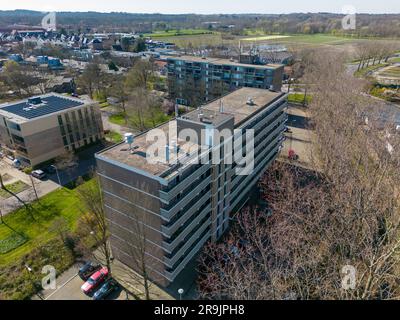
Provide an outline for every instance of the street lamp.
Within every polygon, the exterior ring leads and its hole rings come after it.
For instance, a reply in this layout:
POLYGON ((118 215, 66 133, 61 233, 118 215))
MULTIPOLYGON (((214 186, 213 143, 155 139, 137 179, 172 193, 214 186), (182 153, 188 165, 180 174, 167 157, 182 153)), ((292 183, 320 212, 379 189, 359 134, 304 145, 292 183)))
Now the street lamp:
POLYGON ((61 180, 60 178, 58 169, 56 165, 52 165, 51 167, 55 169, 58 180, 60 186, 62 187, 61 180))
POLYGON ((290 93, 290 91, 291 83, 295 81, 295 79, 294 78, 290 78, 288 82, 288 93, 290 93))
POLYGON ((180 300, 182 300, 182 294, 184 293, 184 289, 180 288, 179 290, 178 288, 178 292, 180 296, 180 300))

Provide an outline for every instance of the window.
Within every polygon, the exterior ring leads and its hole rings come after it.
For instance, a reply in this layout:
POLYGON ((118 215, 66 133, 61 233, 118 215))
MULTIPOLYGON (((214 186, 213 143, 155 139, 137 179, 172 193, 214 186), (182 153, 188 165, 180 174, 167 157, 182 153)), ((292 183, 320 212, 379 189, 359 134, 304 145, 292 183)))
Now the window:
POLYGON ((8 121, 8 127, 15 130, 20 131, 21 131, 21 129, 20 125, 13 122, 8 121))

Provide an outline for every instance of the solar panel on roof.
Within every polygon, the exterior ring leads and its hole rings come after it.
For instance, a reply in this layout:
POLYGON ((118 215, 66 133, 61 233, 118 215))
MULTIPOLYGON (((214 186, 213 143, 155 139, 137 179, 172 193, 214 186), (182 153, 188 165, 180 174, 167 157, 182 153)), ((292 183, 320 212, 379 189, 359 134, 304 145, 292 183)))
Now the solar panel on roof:
POLYGON ((19 103, 7 106, 1 109, 14 114, 18 116, 23 117, 28 119, 32 119, 46 115, 76 107, 85 104, 82 102, 78 101, 67 98, 56 96, 50 96, 46 97, 42 97, 40 104, 33 105, 27 102, 19 103))

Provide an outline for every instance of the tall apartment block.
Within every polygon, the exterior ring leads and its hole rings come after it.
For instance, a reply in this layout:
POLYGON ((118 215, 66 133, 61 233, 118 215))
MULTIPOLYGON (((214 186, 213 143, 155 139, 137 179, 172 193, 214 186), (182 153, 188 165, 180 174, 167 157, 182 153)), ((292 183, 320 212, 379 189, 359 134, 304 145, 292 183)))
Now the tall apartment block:
POLYGON ((152 280, 163 286, 169 286, 208 240, 217 241, 228 228, 232 215, 240 209, 248 198, 249 193, 263 173, 277 156, 282 146, 287 117, 284 111, 287 104, 287 95, 262 89, 242 88, 202 107, 177 118, 150 131, 134 137, 133 144, 121 143, 100 152, 96 155, 98 173, 103 191, 105 208, 111 235, 110 240, 113 256, 130 267, 140 272, 138 268, 137 252, 145 252, 145 260, 152 280), (235 137, 242 139, 250 128, 254 136, 254 146, 253 153, 248 163, 253 170, 244 175, 238 173, 245 163, 240 161, 232 162, 226 161, 233 153, 243 157, 243 150, 224 148, 235 137), (149 161, 148 154, 153 142, 151 137, 152 133, 165 133, 168 137, 166 144, 159 149, 160 158, 168 161, 149 161), (199 142, 186 139, 184 134, 189 130, 200 135, 199 142), (221 137, 218 132, 230 132, 230 136, 221 137), (220 161, 210 161, 215 155, 215 149, 220 161))
POLYGON ((170 96, 176 99, 177 103, 195 105, 211 101, 227 93, 242 87, 248 87, 265 89, 269 89, 275 91, 280 91, 282 85, 284 66, 279 64, 257 65, 240 63, 233 60, 225 59, 190 56, 167 57, 168 77, 168 84, 170 96))
POLYGON ((95 142, 104 138, 100 110, 93 100, 83 100, 53 93, 45 95, 33 97, 25 100, 0 105, 0 139, 1 147, 5 149, 25 165, 34 166, 52 159, 68 151, 72 151, 95 142))

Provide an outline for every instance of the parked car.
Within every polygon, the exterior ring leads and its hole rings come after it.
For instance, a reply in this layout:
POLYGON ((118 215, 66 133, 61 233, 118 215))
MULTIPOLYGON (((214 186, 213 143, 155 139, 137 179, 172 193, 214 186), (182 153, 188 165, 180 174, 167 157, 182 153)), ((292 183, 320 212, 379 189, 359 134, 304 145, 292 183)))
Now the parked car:
POLYGON ((98 286, 104 282, 108 275, 108 269, 105 267, 103 267, 90 276, 90 277, 81 287, 82 291, 86 294, 89 294, 95 290, 98 286))
POLYGON ((78 274, 82 280, 86 281, 93 273, 101 269, 101 265, 91 262, 87 262, 80 268, 78 274))
POLYGON ((45 178, 46 177, 46 173, 42 170, 35 170, 30 174, 34 177, 41 180, 45 178))
POLYGON ((53 174, 56 173, 56 169, 54 165, 49 165, 51 166, 48 166, 43 169, 42 169, 45 173, 49 174, 53 174))
POLYGON ((93 296, 93 299, 96 300, 102 300, 104 299, 113 292, 118 289, 118 283, 113 279, 109 279, 101 286, 99 290, 97 290, 93 296))

